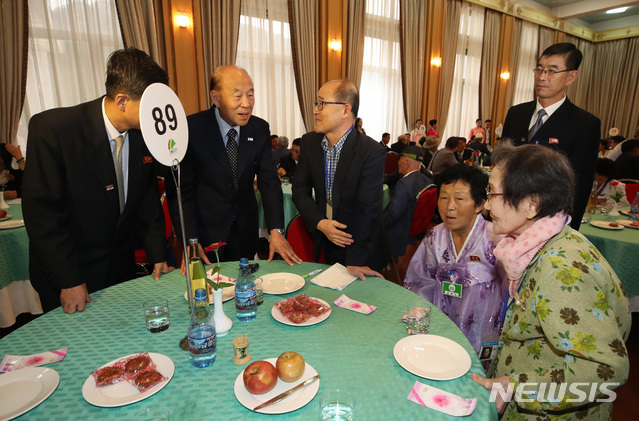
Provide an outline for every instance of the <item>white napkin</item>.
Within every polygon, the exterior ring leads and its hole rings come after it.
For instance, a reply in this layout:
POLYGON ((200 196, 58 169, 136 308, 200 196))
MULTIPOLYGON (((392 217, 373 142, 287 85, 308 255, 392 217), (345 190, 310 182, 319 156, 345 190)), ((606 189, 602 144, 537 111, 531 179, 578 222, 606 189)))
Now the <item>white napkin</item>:
POLYGON ((352 282, 357 279, 357 277, 348 273, 347 268, 339 263, 335 263, 335 264, 311 280, 311 282, 319 286, 334 289, 341 291, 352 282))

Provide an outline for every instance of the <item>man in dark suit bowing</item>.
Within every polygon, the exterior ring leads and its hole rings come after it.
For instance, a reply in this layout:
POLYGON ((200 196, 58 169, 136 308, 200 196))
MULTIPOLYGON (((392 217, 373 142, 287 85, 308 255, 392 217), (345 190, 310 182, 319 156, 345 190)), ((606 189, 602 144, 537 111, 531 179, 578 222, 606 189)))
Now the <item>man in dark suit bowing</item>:
POLYGON ((516 146, 529 143, 542 145, 564 152, 570 160, 577 177, 576 193, 573 207, 571 227, 578 229, 589 198, 593 182, 601 134, 600 121, 597 117, 571 103, 566 95, 566 90, 577 78, 579 66, 582 60, 582 53, 571 43, 553 44, 543 52, 534 70, 536 101, 521 104, 511 107, 507 114, 501 138, 511 138, 516 146))
POLYGON ((348 272, 364 280, 366 275, 381 276, 377 271, 384 266, 383 259, 376 258, 382 247, 381 221, 384 165, 386 152, 383 146, 353 127, 359 106, 359 94, 356 86, 348 80, 334 80, 323 85, 318 92, 314 105, 315 131, 303 136, 300 157, 292 190, 294 203, 307 224, 314 230, 316 258, 322 245, 328 263, 338 262, 347 266, 348 272))
POLYGON ((29 238, 30 280, 39 294, 43 309, 47 311, 62 305, 65 314, 84 310, 92 292, 136 277, 131 232, 135 226, 142 236, 149 262, 155 263, 154 272, 156 281, 166 270, 164 220, 152 158, 139 131, 139 106, 142 93, 152 83, 168 83, 168 74, 144 52, 132 48, 113 52, 107 62, 106 96, 74 107, 49 110, 36 115, 30 120, 27 159, 23 189, 23 213, 29 238))
MULTIPOLYGON (((188 116, 189 142, 188 149, 182 164, 182 195, 187 238, 199 238, 200 246, 222 241, 228 244, 222 249, 220 258, 225 261, 238 260, 243 257, 253 258, 257 251, 258 239, 258 208, 253 183, 256 175, 270 235, 269 262, 277 251, 289 264, 302 262, 284 237, 284 218, 282 189, 273 161, 269 125, 261 118, 252 115, 254 103, 254 89, 252 80, 245 70, 235 66, 227 65, 215 69, 211 78, 210 93, 213 105, 210 109, 188 116)), ((167 184, 167 195, 173 216, 177 215, 174 182, 167 184)), ((200 255, 208 265, 210 260, 200 248, 200 255)))

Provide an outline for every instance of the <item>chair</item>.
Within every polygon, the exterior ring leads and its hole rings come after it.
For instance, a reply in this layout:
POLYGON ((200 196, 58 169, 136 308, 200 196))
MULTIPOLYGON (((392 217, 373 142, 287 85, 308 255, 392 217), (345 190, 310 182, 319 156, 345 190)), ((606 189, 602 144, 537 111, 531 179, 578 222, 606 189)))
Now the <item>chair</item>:
POLYGON ((426 233, 429 228, 437 206, 438 192, 437 187, 433 184, 427 186, 418 193, 413 216, 409 233, 409 238, 424 234, 426 233))
POLYGON ((620 179, 617 181, 625 183, 625 187, 627 199, 631 204, 639 191, 639 180, 627 178, 625 179, 620 179))
POLYGON ((400 156, 396 154, 393 152, 388 152, 386 155, 385 163, 385 167, 384 171, 385 175, 391 174, 398 170, 398 164, 400 156))
MULTIPOLYGON (((297 214, 290 222, 286 230, 286 238, 289 243, 297 255, 305 262, 315 262, 315 253, 314 242, 311 230, 307 226, 301 215, 297 214)), ((317 263, 327 263, 322 249, 317 263)))

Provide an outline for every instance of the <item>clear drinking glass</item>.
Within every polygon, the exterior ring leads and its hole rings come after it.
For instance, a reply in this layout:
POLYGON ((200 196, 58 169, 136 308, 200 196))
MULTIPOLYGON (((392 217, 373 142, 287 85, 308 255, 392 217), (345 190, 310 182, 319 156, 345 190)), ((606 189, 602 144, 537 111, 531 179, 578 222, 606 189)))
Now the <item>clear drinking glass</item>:
POLYGON ((407 307, 406 322, 407 330, 409 334, 428 334, 430 325, 431 306, 423 301, 414 301, 409 303, 407 307))
POLYGON ((355 400, 351 393, 341 390, 333 390, 323 394, 320 399, 320 421, 351 421, 355 420, 355 400))
POLYGON ((263 304, 264 300, 264 295, 263 288, 262 283, 263 285, 263 281, 260 277, 255 280, 256 294, 256 301, 258 306, 263 304))
POLYGON ((147 330, 152 333, 155 333, 163 331, 169 328, 170 324, 170 318, 168 300, 164 299, 156 299, 154 300, 150 300, 144 303, 144 308, 147 330))

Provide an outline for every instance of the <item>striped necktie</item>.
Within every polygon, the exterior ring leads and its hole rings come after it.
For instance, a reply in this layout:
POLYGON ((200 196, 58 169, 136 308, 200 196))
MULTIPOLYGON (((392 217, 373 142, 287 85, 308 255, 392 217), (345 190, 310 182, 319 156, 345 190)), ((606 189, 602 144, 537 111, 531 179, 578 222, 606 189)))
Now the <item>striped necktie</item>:
POLYGON ((541 127, 543 124, 543 117, 547 115, 546 111, 543 108, 538 111, 538 116, 537 120, 532 128, 529 130, 528 135, 528 139, 529 143, 531 141, 533 137, 541 127))
POLYGON ((124 179, 122 165, 122 148, 124 141, 122 134, 113 140, 116 142, 116 146, 113 151, 113 161, 114 163, 117 181, 119 198, 120 212, 121 213, 123 212, 125 205, 124 183, 124 179))

